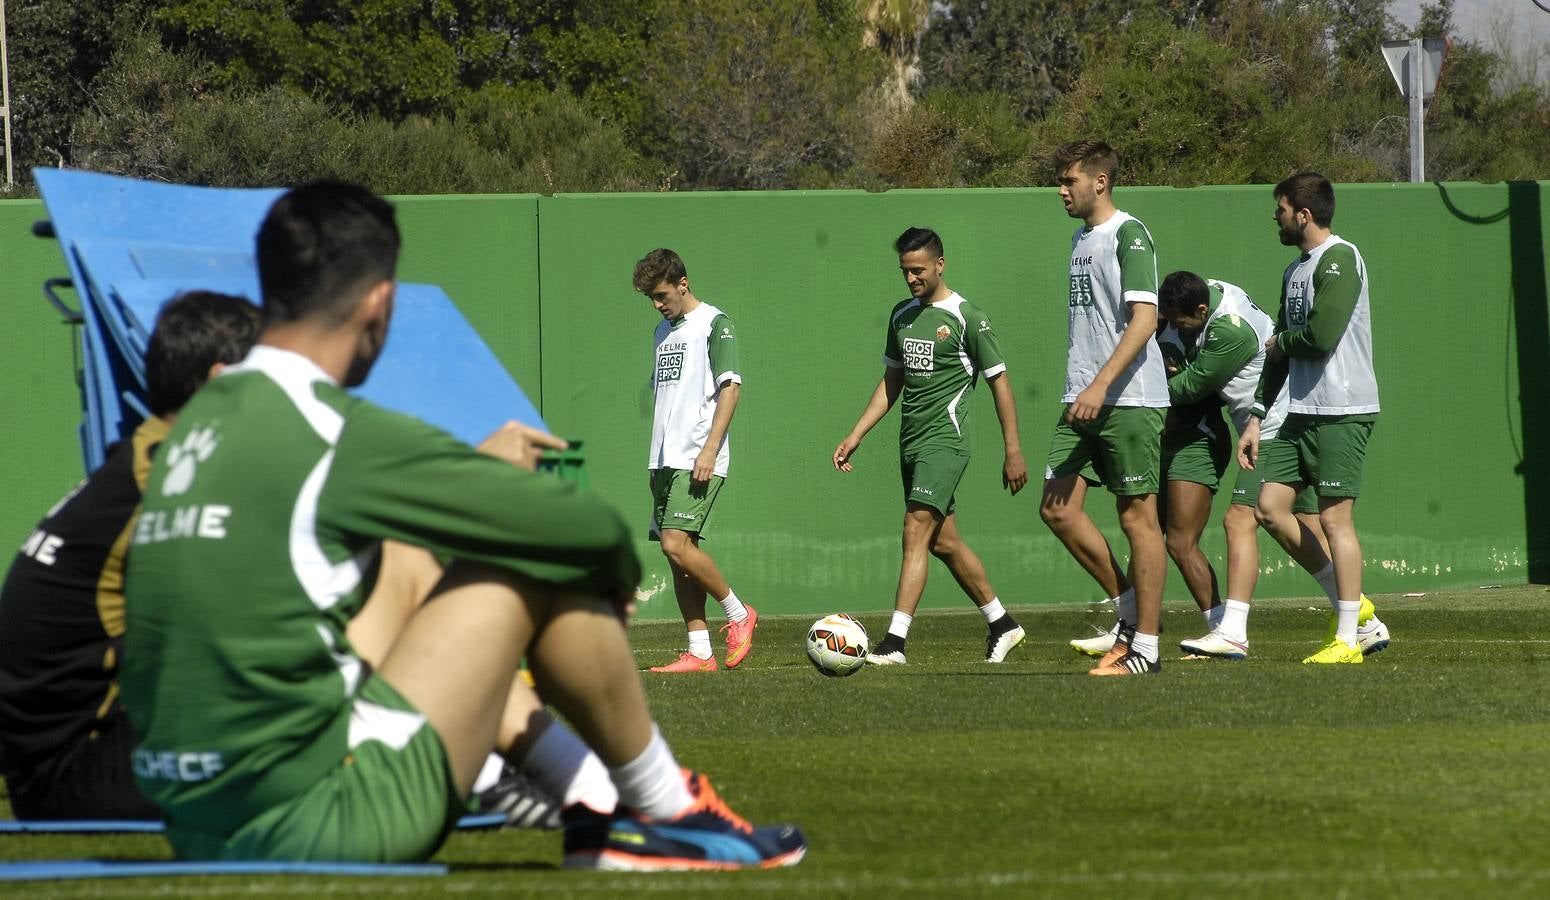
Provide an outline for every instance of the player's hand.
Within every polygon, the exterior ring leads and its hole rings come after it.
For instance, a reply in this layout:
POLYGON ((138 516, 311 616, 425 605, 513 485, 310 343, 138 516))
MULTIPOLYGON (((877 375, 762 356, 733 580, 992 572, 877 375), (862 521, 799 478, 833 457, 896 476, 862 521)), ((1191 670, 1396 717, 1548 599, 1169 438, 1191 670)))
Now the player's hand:
POLYGON ((849 434, 837 447, 832 458, 835 469, 847 473, 853 470, 850 459, 859 448, 860 439, 849 434))
POLYGON ((1087 422, 1095 420, 1101 412, 1106 396, 1106 389, 1094 384, 1084 389, 1069 406, 1066 413, 1067 422, 1087 422))
POLYGON ((1237 447, 1238 463, 1241 469, 1252 470, 1256 467, 1260 439, 1260 419, 1251 416, 1239 439, 1237 447))
POLYGON ((706 446, 697 454, 691 474, 691 481, 700 484, 708 483, 713 474, 717 457, 717 448, 706 446))
POLYGON ((1279 362, 1286 358, 1286 355, 1278 343, 1278 335, 1273 335, 1265 341, 1266 358, 1267 362, 1279 362))
POLYGON ((569 446, 566 441, 548 433, 514 421, 508 421, 478 445, 477 450, 483 453, 508 462, 517 467, 529 471, 534 471, 542 451, 546 449, 564 449, 569 446))
POLYGON ((1015 495, 1026 485, 1028 478, 1026 466, 1020 450, 1007 452, 1003 467, 1003 486, 1015 495))

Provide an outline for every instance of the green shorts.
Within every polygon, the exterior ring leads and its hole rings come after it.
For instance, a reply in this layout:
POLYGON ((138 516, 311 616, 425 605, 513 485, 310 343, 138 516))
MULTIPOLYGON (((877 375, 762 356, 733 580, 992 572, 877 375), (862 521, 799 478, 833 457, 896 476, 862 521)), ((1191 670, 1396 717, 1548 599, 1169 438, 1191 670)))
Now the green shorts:
POLYGON ((422 715, 378 674, 363 683, 356 697, 350 723, 351 738, 367 735, 347 751, 340 764, 295 798, 258 815, 226 839, 184 832, 170 826, 166 835, 181 859, 308 861, 335 861, 381 863, 420 861, 431 857, 470 807, 457 790, 442 741, 422 715))
POLYGON ((1365 450, 1376 420, 1376 414, 1344 416, 1318 416, 1290 414, 1274 439, 1261 445, 1256 467, 1265 483, 1303 484, 1313 488, 1319 497, 1356 498, 1359 494, 1365 450))
POLYGON ((1113 494, 1124 496, 1154 494, 1158 492, 1160 483, 1161 434, 1166 410, 1161 408, 1104 406, 1095 421, 1082 423, 1067 423, 1063 411, 1051 441, 1045 476, 1046 480, 1096 472, 1113 494))
MULTIPOLYGON (((1261 481, 1260 471, 1239 468, 1231 500, 1232 504, 1256 508, 1261 481)), ((1312 485, 1303 487, 1296 496, 1293 507, 1293 513, 1317 514, 1318 510, 1318 496, 1312 485)))
POLYGON ((651 486, 654 502, 653 517, 650 540, 660 540, 660 531, 667 529, 686 531, 705 538, 709 515, 725 478, 713 474, 707 483, 694 484, 690 470, 664 468, 651 470, 651 486))
POLYGON ((1163 482, 1176 481, 1192 482, 1206 486, 1214 494, 1219 488, 1229 458, 1229 441, 1224 425, 1220 429, 1207 432, 1191 425, 1177 432, 1163 435, 1161 452, 1161 469, 1163 482))
POLYGON ((945 516, 952 515, 955 510, 955 493, 970 459, 968 454, 952 450, 928 448, 908 457, 901 457, 900 464, 905 503, 917 503, 931 507, 945 516))

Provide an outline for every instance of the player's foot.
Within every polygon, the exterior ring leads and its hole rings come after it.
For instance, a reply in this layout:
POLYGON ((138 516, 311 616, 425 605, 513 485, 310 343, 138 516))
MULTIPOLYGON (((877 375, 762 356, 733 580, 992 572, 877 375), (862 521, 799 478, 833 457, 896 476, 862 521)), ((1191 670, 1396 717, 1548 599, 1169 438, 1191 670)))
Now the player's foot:
POLYGON ((868 653, 865 659, 866 664, 875 666, 898 665, 906 664, 905 649, 904 642, 890 633, 885 635, 884 639, 868 653))
POLYGON ((1112 649, 1116 640, 1116 634, 1113 629, 1093 637, 1084 639, 1074 639, 1069 642, 1069 646, 1077 652, 1087 656, 1101 657, 1112 649))
POLYGON ((1361 649, 1355 645, 1346 643, 1338 638, 1333 638, 1325 645, 1319 651, 1303 660, 1304 664, 1361 664, 1364 658, 1361 649))
MULTIPOLYGON (((1359 629, 1375 618, 1375 606, 1365 593, 1360 593, 1357 623, 1359 629)), ((1338 613, 1331 613, 1329 622, 1324 639, 1326 643, 1334 639, 1336 635, 1338 626, 1338 613)))
POLYGON ((1130 642, 1135 630, 1122 621, 1118 631, 1114 636, 1113 645, 1099 659, 1096 668, 1100 668, 1111 665, 1130 652, 1130 642))
POLYGON ((564 812, 564 855, 566 867, 620 871, 730 870, 748 868, 770 868, 794 865, 804 857, 807 847, 802 831, 791 825, 755 828, 727 807, 700 773, 685 772, 685 779, 695 804, 686 812, 667 822, 650 822, 622 809, 608 816, 576 803, 564 812))
POLYGON ((502 828, 552 830, 561 827, 561 805, 559 799, 548 793, 514 767, 507 763, 495 784, 475 796, 475 809, 480 815, 501 814, 507 818, 502 828))
POLYGON ((718 670, 717 662, 713 656, 705 659, 700 659, 688 651, 684 651, 677 660, 671 663, 650 668, 650 672, 661 673, 698 672, 713 672, 718 670))
POLYGON ((1179 645, 1183 652, 1197 656, 1241 660, 1248 655, 1248 640, 1239 641, 1228 637, 1219 629, 1215 629, 1201 638, 1181 641, 1179 645))
POLYGON ((1390 642, 1390 634, 1385 624, 1374 616, 1366 622, 1358 625, 1357 634, 1357 643, 1364 656, 1368 656, 1386 649, 1390 642))
POLYGON ((1136 652, 1129 650, 1127 645, 1126 651, 1112 662, 1090 669, 1088 675, 1104 677, 1111 676, 1122 676, 1160 673, 1161 669, 1160 661, 1149 661, 1136 652))
MULTIPOLYGON (((998 632, 993 625, 987 640, 987 648, 985 662, 990 663, 1000 663, 1004 661, 1011 650, 1021 646, 1026 642, 1026 631, 1020 626, 1013 623, 1008 627, 1004 628, 998 632)), ((1005 617, 998 623, 1010 621, 1010 617, 1005 617)))
POLYGON ((729 622, 720 629, 726 634, 725 643, 725 664, 727 668, 735 668, 741 663, 751 650, 754 631, 758 622, 758 614, 752 605, 744 604, 747 614, 743 622, 737 623, 729 622))

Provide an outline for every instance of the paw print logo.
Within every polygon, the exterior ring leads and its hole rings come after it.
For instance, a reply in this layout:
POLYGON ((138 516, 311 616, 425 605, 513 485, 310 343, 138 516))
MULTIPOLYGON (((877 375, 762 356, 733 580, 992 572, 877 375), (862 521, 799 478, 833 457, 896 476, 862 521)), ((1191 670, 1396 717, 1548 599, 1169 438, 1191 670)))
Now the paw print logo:
POLYGON ((168 470, 161 487, 163 496, 175 496, 186 492, 192 484, 198 464, 210 458, 218 445, 212 425, 191 430, 180 444, 172 446, 168 452, 168 470))

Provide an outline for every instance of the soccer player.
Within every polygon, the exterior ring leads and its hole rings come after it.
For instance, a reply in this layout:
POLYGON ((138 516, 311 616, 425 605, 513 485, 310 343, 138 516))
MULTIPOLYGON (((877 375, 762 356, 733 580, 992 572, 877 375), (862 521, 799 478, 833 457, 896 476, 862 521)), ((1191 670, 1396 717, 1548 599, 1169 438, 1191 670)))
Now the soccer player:
POLYGON ((1079 651, 1103 655, 1090 675, 1113 676, 1159 672, 1158 637, 1166 558, 1155 498, 1160 486, 1160 437, 1169 401, 1163 357, 1155 341, 1158 279, 1154 245, 1150 233, 1138 219, 1117 209, 1112 198, 1119 159, 1105 142, 1089 140, 1066 145, 1055 157, 1055 172, 1066 214, 1085 223, 1073 236, 1069 260, 1068 355, 1063 414, 1051 441, 1040 516, 1117 607, 1119 620, 1109 633, 1093 640, 1071 642, 1079 651), (1097 472, 1116 499, 1119 520, 1131 548, 1129 571, 1122 571, 1108 543, 1084 509, 1089 476, 1083 472, 1097 472))
MULTIPOLYGON (((1204 279, 1192 272, 1179 271, 1164 278, 1159 295, 1160 311, 1187 344, 1187 364, 1169 378, 1170 395, 1177 406, 1215 397, 1225 402, 1236 431, 1241 435, 1256 412, 1255 396, 1274 322, 1239 287, 1223 281, 1204 279)), ((1208 634, 1180 642, 1181 650, 1199 656, 1240 659, 1248 655, 1246 622, 1258 576, 1259 560, 1255 511, 1260 486, 1258 472, 1241 467, 1223 523, 1227 542, 1227 599, 1215 621, 1208 620, 1208 634)), ((1316 541, 1301 543, 1297 560, 1335 600, 1334 575, 1322 551, 1325 544, 1314 491, 1304 487, 1293 504, 1293 514, 1316 541)), ((1376 652, 1388 644, 1387 629, 1375 616, 1371 602, 1364 597, 1358 636, 1365 652, 1376 652)), ((1283 389, 1261 419, 1261 441, 1273 439, 1286 413, 1287 395, 1283 389)), ((1200 520, 1210 513, 1208 501, 1200 520)), ((1170 497, 1170 517, 1174 507, 1170 497)))
POLYGON ((990 583, 980 559, 958 533, 954 494, 969 461, 968 421, 973 389, 981 374, 989 385, 1001 427, 1004 447, 1003 486, 1015 495, 1028 481, 1017 428, 1015 401, 998 341, 985 314, 949 287, 943 278, 945 259, 941 238, 929 228, 909 228, 894 242, 901 271, 912 296, 894 305, 886 332, 883 375, 858 421, 832 454, 834 468, 847 473, 863 439, 901 397, 900 460, 905 507, 901 566, 892 618, 887 633, 866 658, 873 665, 904 665, 907 635, 927 580, 929 554, 941 559, 985 618, 989 629, 985 662, 999 663, 1026 640, 1025 630, 1007 613, 990 583))
POLYGON ((1274 215, 1282 244, 1302 251, 1284 272, 1281 307, 1273 336, 1265 341, 1266 359, 1255 400, 1260 410, 1285 386, 1289 395, 1287 417, 1273 440, 1263 440, 1259 417, 1251 418, 1238 442, 1239 465, 1259 471, 1262 482, 1258 502, 1257 519, 1288 552, 1312 571, 1323 568, 1323 552, 1292 513, 1296 492, 1311 485, 1318 495, 1319 518, 1327 539, 1336 588, 1334 634, 1304 663, 1325 664, 1362 663, 1364 655, 1357 636, 1362 610, 1362 555, 1353 517, 1365 452, 1380 406, 1372 360, 1369 285, 1364 261, 1356 247, 1331 232, 1335 195, 1330 182, 1314 171, 1290 175, 1273 189, 1277 204, 1274 215))
POLYGON ((730 468, 729 428, 739 399, 741 387, 735 326, 723 311, 698 299, 692 292, 683 261, 675 251, 659 247, 635 264, 633 287, 648 298, 661 317, 654 331, 654 416, 648 467, 654 507, 651 535, 669 561, 676 599, 687 630, 689 647, 677 660, 650 670, 664 673, 717 671, 706 619, 706 594, 716 597, 725 615, 725 664, 735 669, 749 654, 759 616, 753 606, 740 601, 712 557, 701 547, 713 507, 730 468))
POLYGON ((139 506, 154 449, 161 443, 182 405, 212 373, 243 358, 260 331, 258 309, 243 298, 193 291, 171 300, 160 314, 146 353, 149 415, 127 439, 110 448, 105 463, 50 510, 15 557, 0 593, 0 744, 12 811, 21 819, 160 819, 159 811, 137 790, 130 768, 130 753, 137 740, 119 697, 118 674, 122 653, 124 616, 123 569, 131 524, 139 506))
POLYGON ((607 764, 622 806, 609 816, 580 806, 566 809, 565 862, 571 866, 727 868, 792 864, 806 851, 796 828, 755 829, 729 811, 701 774, 682 772, 647 710, 619 610, 631 597, 641 571, 622 518, 600 499, 525 470, 543 443, 511 422, 476 451, 438 430, 345 393, 365 379, 389 335, 399 238, 392 206, 358 186, 321 181, 289 191, 272 206, 256 236, 265 329, 248 357, 207 385, 183 410, 153 464, 129 559, 122 686, 125 706, 142 738, 131 759, 139 788, 166 814, 168 839, 181 858, 390 862, 421 859, 433 854, 462 812, 473 781, 493 747, 509 754, 524 741, 526 720, 507 709, 538 706, 515 671, 525 655, 545 695, 607 764), (415 607, 379 664, 365 665, 345 627, 371 589, 384 540, 400 541, 452 560, 425 602, 415 607))

